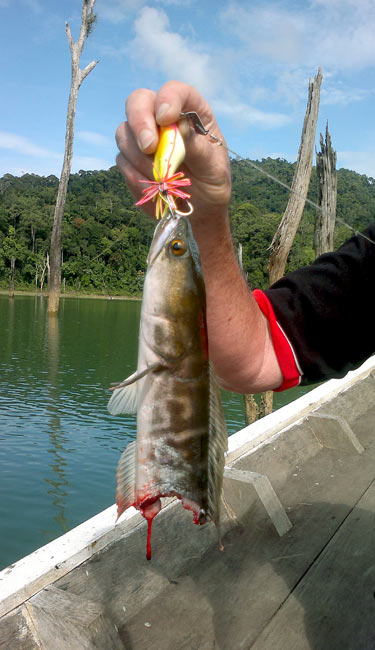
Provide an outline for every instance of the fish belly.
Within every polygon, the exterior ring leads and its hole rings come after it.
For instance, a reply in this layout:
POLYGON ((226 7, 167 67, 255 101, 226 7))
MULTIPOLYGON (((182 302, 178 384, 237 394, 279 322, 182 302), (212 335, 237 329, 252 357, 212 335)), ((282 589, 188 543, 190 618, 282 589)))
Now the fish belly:
POLYGON ((209 415, 209 379, 208 368, 204 368, 199 378, 190 379, 164 372, 158 373, 145 389, 145 396, 137 416, 137 459, 136 482, 136 503, 139 508, 154 504, 163 496, 178 496, 182 501, 183 505, 193 511, 195 520, 203 518, 207 508, 209 431, 208 423, 209 415))

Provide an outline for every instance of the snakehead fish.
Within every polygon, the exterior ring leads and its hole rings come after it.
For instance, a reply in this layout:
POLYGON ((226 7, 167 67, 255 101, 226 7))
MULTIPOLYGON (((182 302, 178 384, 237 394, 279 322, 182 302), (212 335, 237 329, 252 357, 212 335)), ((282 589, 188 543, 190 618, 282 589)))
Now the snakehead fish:
POLYGON ((156 227, 148 258, 141 312, 137 371, 114 389, 108 407, 112 414, 137 412, 137 439, 129 444, 120 459, 118 467, 117 504, 119 517, 129 506, 135 506, 148 521, 147 559, 151 559, 151 529, 153 518, 160 510, 162 497, 176 496, 181 500, 183 507, 193 511, 193 523, 203 524, 210 518, 219 529, 220 505, 224 466, 224 454, 227 447, 227 434, 219 390, 208 358, 205 307, 205 290, 198 249, 188 219, 171 212, 163 217, 156 227))

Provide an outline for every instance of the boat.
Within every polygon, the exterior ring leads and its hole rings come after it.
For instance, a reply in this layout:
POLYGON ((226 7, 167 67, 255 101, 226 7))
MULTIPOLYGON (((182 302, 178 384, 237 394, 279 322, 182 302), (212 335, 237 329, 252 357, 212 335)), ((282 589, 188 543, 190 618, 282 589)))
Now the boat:
POLYGON ((225 549, 220 552, 215 525, 193 526, 191 514, 175 499, 166 499, 153 525, 153 560, 146 561, 146 522, 134 508, 128 509, 117 522, 115 505, 0 572, 0 650, 125 650, 368 650, 375 647, 375 438, 374 434, 375 356, 345 377, 326 382, 291 403, 230 437, 224 478, 222 540, 225 549))

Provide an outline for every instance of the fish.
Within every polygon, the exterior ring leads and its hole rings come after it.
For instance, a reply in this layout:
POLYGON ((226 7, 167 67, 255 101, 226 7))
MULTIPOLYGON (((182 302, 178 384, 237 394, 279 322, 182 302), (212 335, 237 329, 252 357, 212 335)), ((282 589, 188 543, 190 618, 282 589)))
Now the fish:
POLYGON ((141 311, 137 371, 114 388, 107 407, 112 414, 137 412, 137 436, 122 453, 117 470, 117 501, 118 517, 130 506, 137 508, 148 522, 146 559, 151 559, 151 537, 152 521, 160 510, 162 497, 177 497, 185 508, 193 512, 193 523, 201 525, 211 519, 218 529, 220 548, 220 504, 223 481, 225 452, 227 448, 227 432, 218 383, 209 356, 206 317, 206 296, 198 248, 188 219, 170 212, 157 223, 148 257, 141 311))

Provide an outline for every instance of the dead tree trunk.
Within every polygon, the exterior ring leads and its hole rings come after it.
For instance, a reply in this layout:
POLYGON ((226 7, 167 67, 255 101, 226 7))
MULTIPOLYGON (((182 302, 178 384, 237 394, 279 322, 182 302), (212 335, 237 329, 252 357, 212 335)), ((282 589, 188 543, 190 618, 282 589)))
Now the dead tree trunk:
POLYGON ((48 281, 49 280, 50 270, 50 266, 49 255, 47 251, 46 255, 46 259, 44 261, 44 265, 42 269, 40 283, 40 290, 43 291, 45 275, 47 270, 48 281))
POLYGON ((292 184, 290 197, 285 212, 273 239, 270 248, 271 252, 269 266, 270 285, 284 275, 287 259, 300 221, 303 211, 310 181, 312 167, 317 120, 318 116, 320 96, 320 89, 322 78, 321 67, 314 79, 309 85, 308 100, 295 172, 292 184))
POLYGON ((49 296, 48 305, 48 313, 54 313, 58 312, 61 283, 61 236, 62 222, 72 161, 74 136, 74 125, 79 88, 86 77, 96 65, 98 61, 91 61, 84 69, 80 69, 80 58, 84 44, 97 18, 93 12, 95 0, 83 0, 80 35, 77 41, 73 43, 70 27, 66 22, 66 32, 71 53, 72 71, 69 99, 67 112, 64 159, 59 184, 55 208, 50 250, 49 296))
POLYGON ((321 151, 316 153, 316 166, 319 185, 319 194, 318 203, 321 208, 318 212, 316 216, 314 239, 314 246, 316 257, 326 252, 332 251, 334 247, 334 233, 336 216, 337 188, 336 151, 333 149, 327 123, 324 143, 322 134, 320 134, 320 143, 321 151))
MULTIPOLYGON (((311 176, 316 128, 319 109, 322 74, 320 67, 312 83, 310 80, 309 86, 307 107, 303 126, 300 146, 288 204, 270 247, 271 253, 269 263, 269 272, 270 284, 274 283, 284 275, 288 256, 303 213, 311 176)), ((261 395, 260 417, 267 415, 273 411, 273 391, 267 391, 261 395)))

